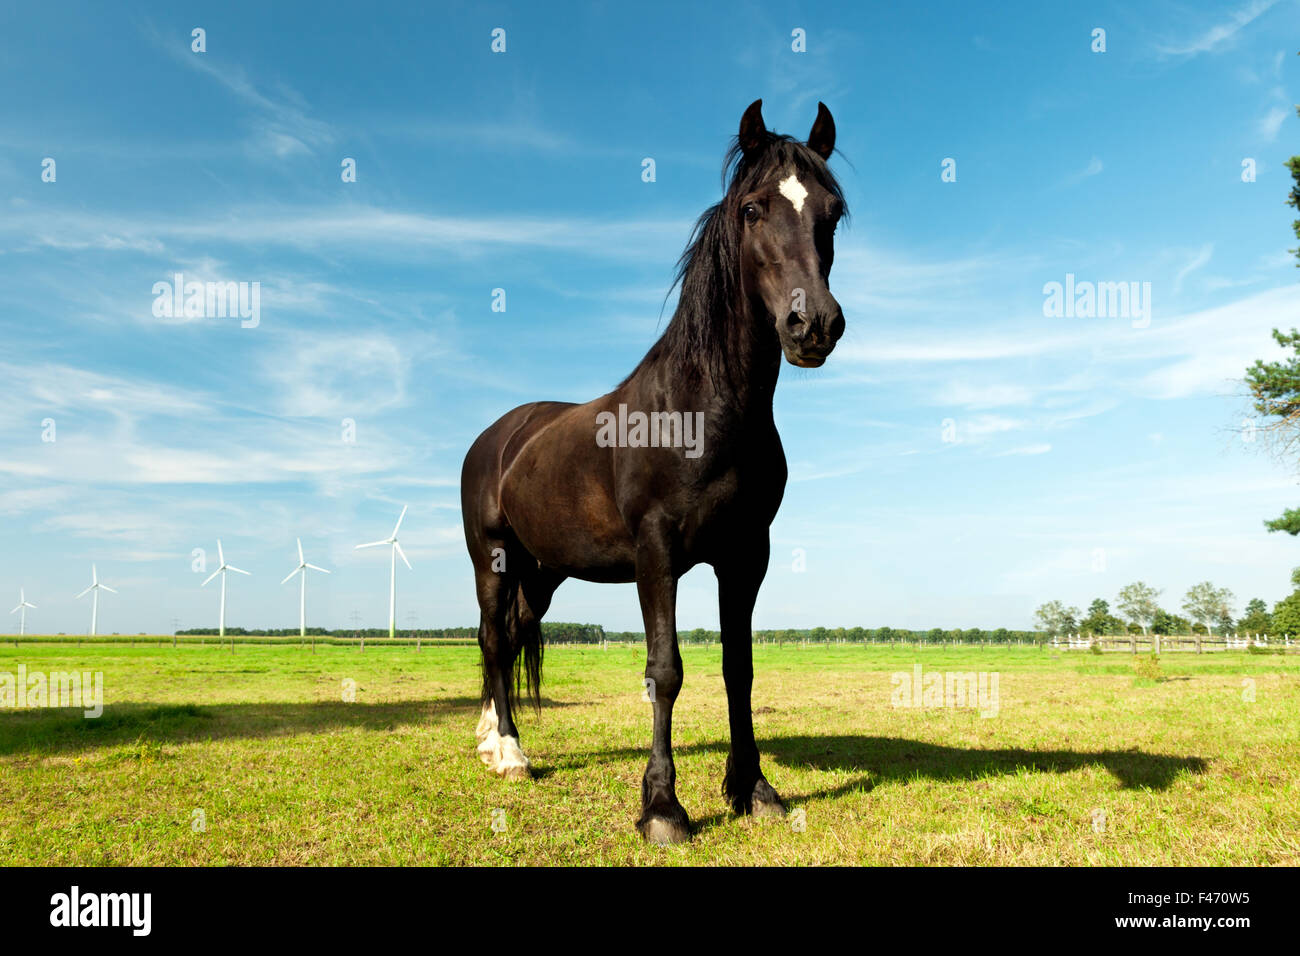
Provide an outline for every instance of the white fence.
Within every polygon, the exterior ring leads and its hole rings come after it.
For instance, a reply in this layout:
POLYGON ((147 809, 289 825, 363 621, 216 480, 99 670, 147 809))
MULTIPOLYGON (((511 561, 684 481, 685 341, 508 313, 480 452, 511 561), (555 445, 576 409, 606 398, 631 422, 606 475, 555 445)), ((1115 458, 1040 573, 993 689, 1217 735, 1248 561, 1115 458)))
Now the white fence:
POLYGON ((1136 653, 1141 646, 1158 653, 1162 651, 1193 650, 1197 653, 1216 650, 1240 650, 1255 646, 1263 648, 1277 647, 1288 648, 1298 645, 1291 637, 1274 637, 1271 642, 1267 635, 1258 634, 1202 635, 1119 635, 1085 636, 1076 634, 1053 638, 1048 645, 1058 649, 1089 649, 1095 642, 1104 650, 1127 650, 1136 653))

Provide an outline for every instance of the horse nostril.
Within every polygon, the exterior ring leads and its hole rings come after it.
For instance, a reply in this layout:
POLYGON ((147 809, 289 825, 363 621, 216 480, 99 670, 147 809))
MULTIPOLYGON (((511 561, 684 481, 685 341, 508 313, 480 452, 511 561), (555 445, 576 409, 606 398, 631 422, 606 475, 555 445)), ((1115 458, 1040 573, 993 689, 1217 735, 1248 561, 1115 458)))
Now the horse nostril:
POLYGON ((806 335, 808 330, 808 324, 799 313, 793 311, 786 318, 785 323, 787 331, 793 338, 800 339, 806 335))
POLYGON ((837 341, 842 335, 845 329, 845 320, 841 311, 830 324, 829 329, 829 337, 832 342, 837 341))

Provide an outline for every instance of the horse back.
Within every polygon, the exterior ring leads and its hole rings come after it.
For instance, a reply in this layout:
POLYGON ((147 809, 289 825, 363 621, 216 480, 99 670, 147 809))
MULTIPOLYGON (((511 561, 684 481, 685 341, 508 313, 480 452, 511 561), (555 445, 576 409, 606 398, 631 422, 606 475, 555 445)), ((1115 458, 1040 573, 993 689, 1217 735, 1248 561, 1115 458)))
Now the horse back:
POLYGON ((516 407, 501 417, 478 436, 466 456, 462 469, 461 486, 462 508, 468 533, 472 525, 489 532, 499 531, 504 525, 500 499, 502 478, 527 442, 566 409, 573 407, 573 403, 555 402, 535 402, 516 407))

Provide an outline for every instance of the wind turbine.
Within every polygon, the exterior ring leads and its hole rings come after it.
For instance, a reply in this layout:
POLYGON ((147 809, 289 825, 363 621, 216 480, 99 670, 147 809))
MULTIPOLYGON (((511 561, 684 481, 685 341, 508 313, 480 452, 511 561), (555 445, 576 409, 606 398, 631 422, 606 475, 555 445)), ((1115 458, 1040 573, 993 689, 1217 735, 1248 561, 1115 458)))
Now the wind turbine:
POLYGON ((92 564, 92 585, 78 594, 75 599, 78 599, 88 593, 92 593, 92 618, 90 635, 93 639, 97 634, 97 616, 98 596, 99 590, 105 590, 111 593, 118 593, 113 589, 98 581, 96 565, 92 564))
POLYGON ((408 568, 413 570, 397 539, 398 530, 408 507, 404 506, 390 537, 384 540, 359 545, 354 549, 361 549, 391 544, 390 594, 390 612, 389 625, 390 639, 395 637, 395 574, 396 558, 400 555, 408 568))
POLYGON ((300 640, 305 638, 305 589, 308 569, 328 573, 332 573, 325 569, 306 562, 304 557, 300 537, 297 541, 299 564, 281 583, 286 583, 297 574, 301 574, 300 591, 300 640))
POLYGON ((233 571, 247 575, 251 573, 225 563, 221 540, 218 539, 219 568, 200 585, 204 586, 220 574, 221 578, 221 589, 219 627, 219 638, 224 640, 224 635, 226 600, 226 571, 233 571))
POLYGON ((25 609, 30 608, 35 609, 37 606, 25 600, 25 595, 24 591, 20 586, 20 604, 11 611, 11 613, 20 613, 20 636, 25 636, 25 609))

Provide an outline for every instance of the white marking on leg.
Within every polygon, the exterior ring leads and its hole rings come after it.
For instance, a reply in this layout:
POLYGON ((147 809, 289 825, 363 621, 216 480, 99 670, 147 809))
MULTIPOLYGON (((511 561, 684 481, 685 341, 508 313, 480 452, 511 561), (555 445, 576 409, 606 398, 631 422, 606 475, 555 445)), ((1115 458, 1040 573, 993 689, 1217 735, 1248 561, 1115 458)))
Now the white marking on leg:
POLYGON ((510 736, 504 736, 500 738, 500 746, 495 771, 502 776, 528 776, 529 760, 523 753, 517 738, 510 736))
POLYGON ((808 192, 794 173, 779 183, 779 190, 791 203, 797 213, 801 213, 808 192))
POLYGON ((480 720, 475 731, 476 740, 482 743, 488 735, 498 727, 498 719, 495 708, 494 700, 483 708, 480 720))
POLYGON ((484 764, 497 775, 510 779, 527 779, 530 775, 528 758, 524 755, 516 737, 499 734, 499 721, 494 701, 484 707, 476 731, 478 742, 476 752, 484 764))
POLYGON ((492 727, 477 747, 477 752, 480 758, 489 768, 494 769, 499 757, 501 739, 496 727, 492 727))

